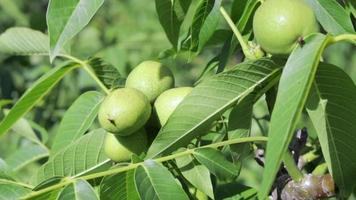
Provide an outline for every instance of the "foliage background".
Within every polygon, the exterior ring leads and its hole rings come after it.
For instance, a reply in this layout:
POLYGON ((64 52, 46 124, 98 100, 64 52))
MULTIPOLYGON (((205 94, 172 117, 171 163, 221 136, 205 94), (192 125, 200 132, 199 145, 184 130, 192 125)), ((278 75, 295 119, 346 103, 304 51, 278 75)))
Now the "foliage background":
MULTIPOLYGON (((166 49, 171 47, 158 20, 155 8, 154 1, 130 0, 107 0, 87 27, 71 42, 75 44, 72 48, 73 55, 83 58, 93 55, 98 55, 103 57, 112 64, 125 76, 135 66, 143 60, 156 58, 166 49)), ((74 71, 63 80, 42 102, 26 116, 29 121, 36 124, 49 132, 49 144, 65 111, 80 94, 96 87, 94 82, 88 77, 84 71, 74 71)), ((48 57, 24 57, 0 55, 0 100, 19 98, 32 83, 51 68, 48 57)), ((16 0, 0 0, 0 33, 13 26, 24 26, 45 32, 46 26, 45 16, 48 0, 34 0, 30 1, 16 0)), ((197 57, 190 59, 189 55, 178 55, 175 59, 170 58, 163 60, 174 72, 177 86, 184 86, 193 85, 207 63, 217 50, 213 47, 203 52, 197 57)), ((352 78, 356 83, 356 47, 346 43, 340 43, 328 48, 323 56, 325 61, 342 67, 352 78)), ((22 140, 18 134, 7 134, 0 142, 0 158, 6 158, 20 146, 27 145, 26 140, 22 140)), ((251 186, 258 185, 262 176, 260 168, 251 160, 246 166, 250 170, 243 170, 240 180, 251 186)), ((266 114, 266 106, 261 102, 255 105, 254 114, 255 118, 264 118, 266 114)), ((260 127, 254 121, 253 134, 258 136, 262 132, 267 132, 267 128, 262 119, 260 127)), ((21 177, 31 176, 36 168, 35 166, 21 170, 21 177)), ((237 63, 242 55, 236 54, 230 63, 237 63)), ((38 165, 46 160, 42 160, 32 165, 38 165)))

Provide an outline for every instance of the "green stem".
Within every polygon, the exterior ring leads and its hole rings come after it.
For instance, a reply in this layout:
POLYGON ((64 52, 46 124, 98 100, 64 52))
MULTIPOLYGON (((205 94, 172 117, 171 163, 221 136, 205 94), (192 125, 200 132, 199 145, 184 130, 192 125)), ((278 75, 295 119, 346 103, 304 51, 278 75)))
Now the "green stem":
POLYGON ((342 35, 338 35, 333 37, 332 38, 329 42, 329 44, 333 44, 341 41, 347 41, 356 42, 356 34, 340 34, 342 35))
POLYGON ((234 34, 238 40, 242 48, 242 50, 245 56, 250 59, 254 59, 255 58, 250 58, 249 47, 245 41, 244 40, 242 35, 236 27, 234 23, 229 16, 226 11, 223 7, 220 7, 220 11, 222 15, 230 27, 234 34))
POLYGON ((302 158, 303 160, 306 164, 311 162, 320 157, 316 152, 315 150, 313 151, 311 151, 303 155, 302 158))
MULTIPOLYGON (((69 184, 73 183, 78 179, 89 180, 114 174, 131 170, 136 168, 139 166, 144 164, 144 162, 139 162, 141 163, 134 163, 127 166, 112 169, 102 172, 94 173, 89 175, 78 177, 69 177, 65 179, 61 182, 55 185, 36 191, 33 192, 27 196, 26 196, 21 199, 28 199, 45 193, 53 190, 61 188, 69 184)), ((203 146, 191 149, 188 149, 182 152, 155 159, 153 160, 156 162, 162 163, 163 162, 175 159, 179 157, 186 156, 192 154, 196 149, 207 148, 216 148, 222 146, 233 144, 241 143, 254 142, 267 142, 267 137, 248 137, 244 138, 239 138, 231 140, 224 141, 203 146)))
POLYGON ((106 88, 106 87, 100 80, 96 75, 91 68, 86 62, 79 59, 75 57, 69 55, 63 54, 61 54, 58 56, 69 59, 81 65, 84 69, 93 79, 106 94, 109 94, 109 89, 106 88))
POLYGON ((286 152, 284 155, 283 162, 285 166, 286 170, 287 168, 288 173, 295 182, 299 181, 303 178, 303 174, 302 173, 297 166, 292 156, 289 152, 286 152))
POLYGON ((319 176, 325 174, 325 173, 328 169, 327 163, 323 163, 319 165, 313 170, 312 174, 315 175, 319 176))

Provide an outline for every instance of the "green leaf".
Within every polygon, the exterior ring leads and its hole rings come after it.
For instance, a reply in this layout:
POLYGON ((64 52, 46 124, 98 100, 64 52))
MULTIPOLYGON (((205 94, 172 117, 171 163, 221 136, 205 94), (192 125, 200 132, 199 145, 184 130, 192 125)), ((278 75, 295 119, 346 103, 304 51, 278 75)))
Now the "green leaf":
POLYGON ((264 199, 268 194, 276 175, 282 161, 282 157, 286 151, 291 140, 298 121, 300 117, 316 73, 319 60, 324 49, 330 37, 320 34, 315 34, 305 39, 305 44, 296 48, 289 57, 281 77, 275 105, 271 118, 270 127, 268 135, 269 137, 267 145, 265 169, 263 174, 262 187, 259 192, 260 199, 264 199))
POLYGON ((36 144, 28 144, 30 145, 25 145, 20 148, 8 156, 5 161, 13 171, 19 170, 20 169, 24 167, 28 164, 40 159, 43 158, 47 157, 49 154, 48 149, 43 147, 43 146, 36 144))
POLYGON ((166 124, 161 130, 148 151, 147 157, 150 158, 163 154, 170 153, 178 148, 186 145, 195 137, 204 133, 204 130, 210 129, 210 124, 219 118, 221 114, 234 105, 242 98, 254 91, 258 93, 265 90, 277 81, 281 71, 277 63, 269 59, 261 59, 254 61, 250 61, 239 64, 230 70, 216 75, 204 80, 198 85, 192 91, 177 108, 173 113, 166 124))
POLYGON ((14 184, 5 183, 1 183, 0 181, 0 200, 17 200, 21 197, 25 195, 30 192, 30 190, 14 184))
POLYGON ((242 16, 243 18, 243 13, 247 3, 250 0, 233 0, 231 7, 231 10, 230 15, 233 22, 234 22, 238 21, 242 16))
POLYGON ((99 198, 96 193, 94 189, 92 187, 87 181, 79 179, 74 183, 67 186, 61 191, 58 197, 58 200, 99 200, 99 198))
POLYGON ((40 183, 34 188, 33 187, 33 191, 38 191, 47 187, 49 187, 60 183, 63 179, 64 178, 60 176, 57 176, 47 179, 40 183))
POLYGON ((192 0, 174 0, 174 10, 177 16, 180 21, 183 21, 187 13, 192 2, 192 0))
POLYGON ((184 19, 184 16, 188 9, 191 0, 184 2, 184 0, 155 0, 156 10, 160 23, 164 30, 168 39, 173 46, 176 51, 178 48, 178 43, 180 28, 184 19))
POLYGON ((100 197, 101 199, 110 200, 138 200, 140 199, 137 192, 135 187, 134 176, 134 170, 129 171, 112 175, 104 177, 100 185, 100 197))
MULTIPOLYGON (((254 95, 250 95, 242 99, 238 104, 231 112, 229 116, 228 127, 228 137, 231 141, 231 139, 235 139, 243 137, 249 137, 250 135, 251 125, 252 113, 254 101, 254 95)), ((249 151, 249 144, 234 144, 229 146, 230 148, 232 157, 235 164, 239 163, 242 159, 248 155, 249 151)))
POLYGON ((219 7, 221 2, 222 1, 218 0, 215 2, 215 0, 200 0, 198 5, 195 11, 193 19, 191 26, 190 40, 187 40, 188 44, 189 42, 190 50, 194 51, 198 50, 200 38, 200 34, 202 34, 203 39, 206 43, 210 37, 214 32, 217 25, 220 14, 219 13, 219 7), (209 20, 205 26, 205 29, 203 33, 201 33, 203 27, 210 13, 210 11, 211 13, 214 7, 215 11, 211 16, 209 20))
POLYGON ((140 199, 145 200, 150 200, 155 199, 160 200, 164 200, 168 199, 173 200, 188 200, 188 197, 182 188, 177 182, 167 168, 164 167, 160 164, 152 160, 146 160, 143 165, 139 166, 135 171, 135 182, 137 190, 140 196, 140 199))
POLYGON ((346 33, 355 33, 355 31, 352 24, 351 19, 349 15, 343 7, 335 0, 308 0, 307 2, 311 5, 318 20, 326 31, 332 34, 336 35, 346 33))
POLYGON ((77 99, 66 112, 60 124, 55 138, 51 150, 51 155, 55 155, 59 151, 69 145, 86 132, 92 124, 96 117, 100 105, 104 97, 101 93, 94 91, 90 91, 81 95, 77 99))
MULTIPOLYGON (((18 134, 31 141, 35 143, 43 145, 39 139, 36 135, 36 134, 33 130, 31 126, 27 120, 23 118, 20 118, 11 128, 11 129, 14 133, 18 134)), ((6 117, 7 114, 8 116, 9 110, 5 109, 4 111, 6 117)))
POLYGON ((33 84, 22 96, 16 103, 12 108, 6 117, 1 121, 0 126, 0 136, 4 134, 22 117, 33 107, 35 106, 38 101, 39 101, 69 72, 79 65, 72 63, 67 63, 56 67, 51 70, 44 75, 33 84))
MULTIPOLYGON (((247 1, 242 14, 240 18, 238 20, 236 24, 237 28, 242 32, 240 33, 245 33, 250 31, 252 27, 252 23, 254 14, 256 10, 260 4, 260 1, 258 0, 247 0, 247 1)), ((235 37, 234 35, 233 37, 235 37)))
POLYGON ((18 2, 10 0, 0 0, 0 6, 3 12, 10 16, 16 21, 16 25, 27 26, 29 25, 29 20, 30 20, 24 12, 23 14, 21 9, 20 11, 20 5, 19 7, 18 2))
POLYGON ((97 76, 102 82, 106 87, 111 88, 124 87, 126 79, 122 77, 118 70, 113 66, 103 60, 104 59, 98 58, 91 58, 88 63, 92 68, 97 76))
POLYGON ((58 55, 60 51, 66 43, 82 30, 89 22, 94 15, 100 7, 103 4, 104 0, 50 0, 47 11, 47 23, 50 40, 50 52, 51 62, 58 55))
POLYGON ((14 180, 14 178, 12 176, 13 174, 6 162, 2 159, 0 157, 0 183, 2 179, 3 180, 14 180))
POLYGON ((226 159, 223 153, 215 149, 211 148, 202 148, 194 151, 193 155, 198 161, 209 169, 211 173, 218 177, 220 179, 227 180, 231 180, 237 177, 240 171, 240 168, 236 166, 232 163, 226 159))
POLYGON ((0 35, 0 52, 7 54, 20 55, 48 55, 49 45, 49 40, 48 36, 39 31, 34 30, 29 28, 18 27, 14 27, 8 29, 0 35))
POLYGON ((354 147, 356 146, 356 140, 353 134, 356 129, 356 87, 351 78, 346 73, 336 66, 322 63, 319 67, 316 76, 316 80, 311 95, 308 100, 307 110, 315 128, 318 134, 318 138, 323 152, 324 157, 328 165, 329 170, 332 174, 334 180, 341 192, 342 196, 347 197, 352 191, 354 185, 355 187, 356 167, 356 157, 351 155, 356 155, 356 151, 354 147))
POLYGON ((83 136, 60 151, 55 155, 50 158, 45 164, 41 166, 37 173, 37 181, 38 183, 55 176, 80 176, 94 170, 99 167, 103 165, 107 162, 107 158, 105 155, 102 147, 103 147, 104 138, 106 133, 103 129, 96 129, 87 134, 83 136))
POLYGON ((231 182, 229 183, 217 186, 215 195, 215 199, 234 200, 256 200, 257 198, 257 190, 253 188, 246 186, 236 182, 231 182))
POLYGON ((58 195, 60 194, 61 190, 61 188, 53 190, 52 190, 39 195, 37 195, 33 197, 29 197, 27 196, 32 194, 30 193, 22 197, 21 198, 21 199, 32 200, 58 200, 58 195))
MULTIPOLYGON (((204 22, 199 32, 198 41, 198 52, 200 52, 208 41, 213 37, 216 30, 217 29, 220 17, 220 11, 219 11, 221 3, 221 0, 215 0, 213 7, 211 11, 204 21, 204 22)), ((194 39, 193 36, 192 34, 192 39, 194 39)), ((193 32, 193 28, 192 26, 192 30, 193 32)), ((192 41, 193 43, 195 42, 193 41, 192 41)))
POLYGON ((195 187, 199 190, 206 194, 211 198, 214 199, 212 184, 209 171, 205 166, 200 164, 195 160, 193 156, 189 155, 188 156, 184 156, 182 157, 176 158, 176 163, 184 177, 195 187))

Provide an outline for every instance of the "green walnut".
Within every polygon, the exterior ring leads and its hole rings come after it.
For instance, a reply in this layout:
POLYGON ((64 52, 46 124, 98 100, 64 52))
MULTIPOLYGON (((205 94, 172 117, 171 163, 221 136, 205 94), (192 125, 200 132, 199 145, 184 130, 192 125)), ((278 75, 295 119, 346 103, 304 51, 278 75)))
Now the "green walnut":
POLYGON ((105 138, 104 145, 104 151, 107 156, 107 157, 116 162, 130 161, 132 155, 134 154, 139 155, 143 152, 146 151, 147 145, 147 136, 146 132, 143 128, 138 131, 134 133, 129 136, 124 137, 108 133, 105 138))
POLYGON ((302 0, 266 0, 256 11, 253 20, 253 30, 256 41, 266 52, 279 55, 289 54, 302 39, 309 34, 314 32, 318 32, 318 25, 314 14, 311 8, 302 0))
POLYGON ((149 101, 143 93, 138 90, 131 88, 121 88, 113 91, 105 98, 100 107, 98 114, 98 118, 101 125, 106 131, 122 136, 126 136, 131 134, 139 130, 146 123, 149 118, 151 114, 151 106, 149 101))
POLYGON ((164 66, 160 63, 156 61, 145 61, 141 63, 131 71, 127 78, 126 83, 126 88, 134 88, 140 91, 146 95, 151 103, 163 92, 168 89, 174 87, 174 78, 172 73, 170 69, 164 66))
POLYGON ((176 88, 170 89, 162 93, 156 100, 154 104, 154 109, 159 121, 162 127, 165 124, 170 116, 176 108, 183 100, 192 90, 194 88, 190 87, 178 87, 180 88, 176 88))

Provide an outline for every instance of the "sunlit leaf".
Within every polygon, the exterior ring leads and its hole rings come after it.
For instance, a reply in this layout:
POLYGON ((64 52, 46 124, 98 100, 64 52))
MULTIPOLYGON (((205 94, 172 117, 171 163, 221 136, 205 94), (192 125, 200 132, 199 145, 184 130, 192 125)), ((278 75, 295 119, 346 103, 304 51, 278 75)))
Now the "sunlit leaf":
POLYGON ((296 48, 289 57, 286 65, 283 70, 282 76, 279 83, 277 96, 275 106, 271 118, 269 133, 268 134, 269 138, 267 143, 265 169, 263 175, 262 187, 259 191, 259 198, 264 199, 268 194, 276 175, 282 161, 282 158, 291 140, 298 121, 300 117, 310 89, 316 73, 320 57, 328 41, 329 37, 321 34, 315 34, 305 39, 305 44, 296 48))
POLYGON ((64 148, 69 145, 86 132, 89 128, 93 122, 97 115, 98 110, 101 103, 104 97, 101 93, 94 91, 90 91, 85 93, 78 97, 78 98, 71 106, 66 112, 60 124, 55 138, 51 150, 51 155, 53 155, 64 148))
POLYGON ((308 0, 307 2, 311 5, 318 20, 326 31, 332 34, 336 35, 346 33, 355 33, 350 16, 349 15, 345 9, 335 0, 308 0))
POLYGON ((37 177, 37 181, 38 183, 55 176, 78 176, 82 175, 99 167, 107 163, 107 159, 102 148, 106 131, 100 129, 96 129, 85 135, 61 150, 48 161, 38 170, 37 177))
POLYGON ((210 128, 210 124, 217 119, 228 109, 234 105, 242 98, 254 91, 259 93, 267 89, 278 80, 281 70, 277 63, 269 59, 260 59, 262 60, 250 61, 239 64, 230 70, 208 78, 195 87, 191 93, 186 97, 173 113, 164 127, 160 131, 158 135, 155 139, 148 152, 146 157, 154 157, 163 154, 170 153, 178 148, 186 145, 195 137, 204 133, 204 131, 210 128))
POLYGON ((52 61, 56 57, 65 44, 77 34, 86 26, 97 11, 100 7, 103 4, 104 0, 50 0, 47 11, 47 23, 50 40, 50 56, 52 61))

